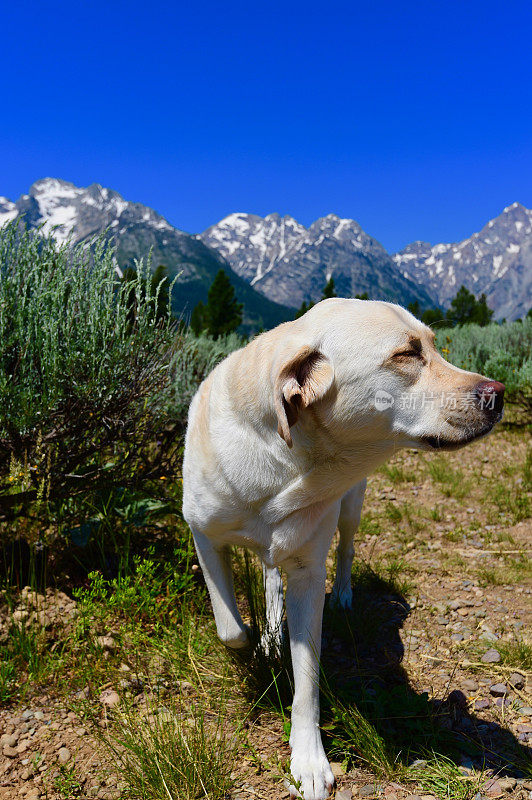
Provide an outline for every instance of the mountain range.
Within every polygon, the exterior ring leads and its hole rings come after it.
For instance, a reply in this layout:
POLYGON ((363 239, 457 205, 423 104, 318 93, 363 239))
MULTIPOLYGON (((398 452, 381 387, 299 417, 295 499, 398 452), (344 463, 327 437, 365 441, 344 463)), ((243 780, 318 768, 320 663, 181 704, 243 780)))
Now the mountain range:
POLYGON ((40 227, 45 234, 52 232, 58 242, 62 243, 70 239, 74 245, 100 235, 115 240, 117 265, 122 269, 135 265, 135 259, 146 258, 151 249, 151 265, 165 264, 171 281, 177 275, 178 289, 173 292, 173 309, 176 314, 188 315, 199 300, 206 301, 208 290, 217 272, 222 268, 227 272, 239 301, 244 304, 243 328, 246 332, 274 326, 292 317, 292 310, 269 300, 256 292, 247 282, 234 272, 224 258, 196 237, 179 230, 166 221, 161 215, 144 205, 124 200, 120 194, 96 184, 83 189, 60 179, 46 178, 36 182, 15 202, 0 197, 0 225, 12 219, 21 218, 31 227, 40 227))
POLYGON ((459 288, 463 284, 476 295, 486 294, 489 307, 495 309, 495 318, 516 319, 526 314, 532 305, 532 211, 516 202, 504 209, 500 215, 486 224, 481 231, 458 243, 432 245, 420 241, 414 242, 392 257, 405 277, 423 284, 441 307, 447 307, 459 288))
POLYGON ((357 222, 330 214, 315 221, 308 229, 289 216, 281 217, 277 214, 271 214, 263 218, 252 214, 232 214, 200 235, 201 240, 222 255, 235 271, 263 295, 280 303, 300 306, 303 301, 318 300, 327 281, 332 275, 337 295, 348 297, 367 292, 371 298, 391 300, 405 305, 414 301, 425 307, 433 305, 433 301, 421 284, 404 276, 382 245, 363 231, 357 222))
POLYGON ((326 282, 333 277, 337 294, 348 297, 365 292, 372 298, 386 299, 406 305, 417 300, 421 308, 433 306, 447 307, 462 283, 477 295, 485 293, 496 318, 514 319, 526 313, 532 304, 532 211, 515 202, 477 233, 459 243, 433 245, 418 240, 395 254, 389 254, 380 243, 363 231, 357 222, 330 214, 317 220, 307 228, 289 216, 234 213, 196 236, 173 227, 163 216, 141 204, 127 201, 118 193, 94 183, 85 189, 52 177, 35 182, 16 202, 0 197, 0 225, 11 219, 23 218, 28 225, 52 232, 58 241, 84 242, 99 234, 115 240, 117 263, 123 269, 152 251, 152 265, 165 264, 171 278, 177 275, 178 289, 174 294, 174 311, 188 314, 199 300, 205 301, 210 284, 220 267, 227 272, 239 300, 244 303, 244 330, 249 331, 271 326, 290 318, 303 301, 318 300, 326 282))

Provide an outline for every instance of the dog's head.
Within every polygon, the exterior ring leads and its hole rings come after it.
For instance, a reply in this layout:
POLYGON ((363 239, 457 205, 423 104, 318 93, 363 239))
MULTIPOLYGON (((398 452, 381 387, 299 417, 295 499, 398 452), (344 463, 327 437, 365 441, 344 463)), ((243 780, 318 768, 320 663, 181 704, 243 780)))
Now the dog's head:
POLYGON ((455 449, 488 433, 502 417, 504 385, 481 375, 460 369, 447 362, 435 348, 433 332, 403 308, 391 303, 338 299, 321 302, 295 323, 294 347, 277 364, 274 379, 275 403, 279 433, 291 447, 291 428, 299 419, 304 428, 321 427, 335 439, 348 444, 353 441, 389 442, 395 445, 418 446, 428 449, 455 449))

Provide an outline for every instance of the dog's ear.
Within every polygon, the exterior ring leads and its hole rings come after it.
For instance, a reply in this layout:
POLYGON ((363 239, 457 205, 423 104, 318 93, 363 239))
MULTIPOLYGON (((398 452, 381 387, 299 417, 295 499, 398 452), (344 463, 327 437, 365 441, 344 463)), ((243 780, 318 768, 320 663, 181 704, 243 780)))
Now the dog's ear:
POLYGON ((278 433, 285 441, 288 446, 292 447, 292 439, 290 429, 297 421, 301 410, 321 399, 332 385, 334 373, 331 363, 328 358, 318 351, 305 345, 288 361, 282 365, 275 382, 275 407, 278 423, 278 433))

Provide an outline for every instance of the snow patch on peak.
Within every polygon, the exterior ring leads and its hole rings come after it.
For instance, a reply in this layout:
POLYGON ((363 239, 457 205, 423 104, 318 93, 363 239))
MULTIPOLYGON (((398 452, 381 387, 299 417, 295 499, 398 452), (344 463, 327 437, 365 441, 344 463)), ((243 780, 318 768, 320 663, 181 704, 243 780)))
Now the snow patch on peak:
POLYGON ((30 187, 29 194, 39 199, 44 196, 49 196, 73 198, 84 190, 78 188, 72 183, 55 178, 44 178, 37 181, 30 187))
POLYGON ((17 217, 18 211, 16 204, 4 197, 0 197, 0 227, 6 224, 17 217))

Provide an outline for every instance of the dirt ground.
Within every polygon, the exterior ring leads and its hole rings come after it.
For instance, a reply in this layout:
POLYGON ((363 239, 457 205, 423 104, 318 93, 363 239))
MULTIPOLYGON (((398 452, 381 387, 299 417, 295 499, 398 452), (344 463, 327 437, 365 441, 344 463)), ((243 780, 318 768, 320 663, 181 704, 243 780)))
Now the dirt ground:
MULTIPOLYGON (((395 456, 388 468, 370 477, 361 528, 356 538, 356 559, 369 564, 385 566, 390 576, 398 572, 399 589, 394 595, 362 591, 355 599, 368 615, 379 613, 383 629, 372 632, 367 648, 362 635, 355 652, 326 608, 322 647, 332 685, 341 687, 367 673, 403 685, 407 702, 438 703, 447 726, 483 743, 482 761, 464 751, 459 768, 464 776, 481 775, 474 798, 512 797, 516 800, 532 798, 532 776, 512 765, 516 752, 525 760, 532 736, 532 679, 528 657, 519 653, 517 643, 530 641, 532 610, 530 556, 532 549, 532 524, 526 504, 531 502, 531 492, 523 488, 527 439, 522 432, 501 431, 461 451, 440 456, 406 451, 395 456)), ((55 694, 41 690, 27 693, 22 704, 0 708, 0 799, 121 798, 121 775, 113 773, 113 762, 101 750, 79 708, 80 692, 55 694)), ((279 772, 290 756, 280 717, 265 710, 247 724, 247 745, 241 749, 233 777, 232 799, 279 800, 288 796, 279 772)), ((436 792, 418 787, 416 783, 377 779, 369 768, 334 761, 338 799, 383 797, 389 800, 436 797, 436 792)), ((119 683, 101 687, 102 726, 123 689, 119 683)), ((61 614, 75 613, 75 603, 64 595, 58 598, 61 614)), ((335 560, 331 551, 330 574, 335 560)), ((125 680, 130 668, 124 663, 125 680)))

